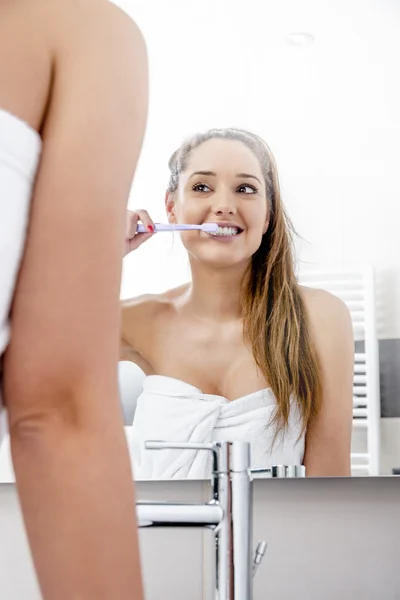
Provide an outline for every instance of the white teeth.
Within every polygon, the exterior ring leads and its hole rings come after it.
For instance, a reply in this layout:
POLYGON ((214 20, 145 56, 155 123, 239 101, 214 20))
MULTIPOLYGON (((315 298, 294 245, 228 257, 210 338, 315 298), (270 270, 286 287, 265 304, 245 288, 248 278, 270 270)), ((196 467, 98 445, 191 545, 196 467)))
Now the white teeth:
POLYGON ((218 227, 218 231, 210 235, 219 236, 233 236, 238 234, 239 233, 239 229, 235 227, 218 227))

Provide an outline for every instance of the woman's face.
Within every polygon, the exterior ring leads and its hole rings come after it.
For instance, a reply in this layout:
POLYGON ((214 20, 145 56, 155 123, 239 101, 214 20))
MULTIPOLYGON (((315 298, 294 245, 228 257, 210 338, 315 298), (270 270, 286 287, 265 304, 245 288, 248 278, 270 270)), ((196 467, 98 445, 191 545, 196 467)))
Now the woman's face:
POLYGON ((240 141, 213 139, 202 144, 191 152, 186 169, 181 175, 178 190, 172 195, 167 195, 166 204, 169 221, 175 223, 200 224, 210 222, 222 224, 216 236, 199 231, 182 232, 182 243, 193 258, 217 267, 231 266, 242 263, 247 263, 260 246, 263 234, 268 230, 269 214, 264 178, 257 158, 249 148, 240 141))

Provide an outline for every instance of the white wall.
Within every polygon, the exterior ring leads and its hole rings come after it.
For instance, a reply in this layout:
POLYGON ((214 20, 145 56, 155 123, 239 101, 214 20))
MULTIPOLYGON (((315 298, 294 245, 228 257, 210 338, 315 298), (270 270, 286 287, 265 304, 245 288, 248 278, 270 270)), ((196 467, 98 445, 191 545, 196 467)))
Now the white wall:
MULTIPOLYGON (((346 267, 367 263, 377 266, 382 310, 380 337, 400 337, 400 263, 397 234, 400 212, 400 180, 397 175, 397 162, 400 155, 400 89, 397 75, 400 50, 400 4, 389 0, 339 0, 333 3, 328 0, 249 0, 245 2, 216 0, 173 0, 167 3, 156 0, 117 0, 118 4, 136 19, 145 34, 149 50, 151 98, 147 135, 130 202, 131 207, 146 207, 157 221, 164 218, 163 198, 168 176, 166 160, 187 134, 211 127, 239 126, 251 129, 263 136, 273 149, 280 169, 284 198, 299 234, 307 241, 299 243, 300 257, 306 266, 317 264, 346 267), (307 47, 297 47, 286 44, 285 36, 292 31, 305 31, 314 34, 315 43, 307 47)), ((170 234, 152 240, 125 261, 122 293, 124 297, 169 288, 188 279, 187 260, 176 237, 174 248, 170 234)))

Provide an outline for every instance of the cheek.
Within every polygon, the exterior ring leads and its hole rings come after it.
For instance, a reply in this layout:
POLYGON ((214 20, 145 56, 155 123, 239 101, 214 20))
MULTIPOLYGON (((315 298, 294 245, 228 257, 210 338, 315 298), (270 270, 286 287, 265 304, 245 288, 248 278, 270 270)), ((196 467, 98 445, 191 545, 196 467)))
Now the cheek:
POLYGON ((189 223, 191 222, 196 223, 201 216, 202 213, 201 204, 192 200, 193 199, 188 198, 179 203, 177 207, 177 216, 185 223, 189 223))
POLYGON ((248 212, 246 217, 246 221, 249 227, 255 231, 263 232, 267 218, 267 210, 265 205, 260 202, 255 205, 251 206, 251 208, 248 212))

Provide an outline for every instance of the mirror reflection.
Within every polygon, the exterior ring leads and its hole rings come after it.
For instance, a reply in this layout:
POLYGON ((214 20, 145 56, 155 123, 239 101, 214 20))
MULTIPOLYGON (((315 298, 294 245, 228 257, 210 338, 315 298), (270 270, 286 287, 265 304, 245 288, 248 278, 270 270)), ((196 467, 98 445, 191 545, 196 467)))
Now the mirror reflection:
MULTIPOLYGON (((258 136, 239 129, 215 129, 192 137, 178 148, 169 160, 170 174, 165 200, 168 223, 190 224, 217 223, 217 232, 185 231, 180 235, 190 266, 190 282, 161 293, 127 300, 123 305, 122 330, 123 347, 121 359, 128 359, 141 368, 146 376, 136 406, 131 435, 135 472, 138 478, 202 478, 211 476, 209 453, 189 449, 151 450, 144 448, 146 440, 161 440, 173 442, 251 441, 251 464, 257 469, 280 465, 304 465, 309 475, 348 475, 352 412, 353 338, 350 315, 342 300, 322 290, 300 285, 296 278, 291 244, 292 228, 281 199, 277 168, 270 150, 258 136)), ((148 212, 140 210, 129 214, 128 232, 135 231, 138 217, 149 229, 157 228, 148 212)), ((147 234, 135 234, 130 244, 134 248, 151 237, 147 234)))
POLYGON ((214 5, 213 20, 192 3, 176 2, 164 10, 162 30, 151 18, 151 8, 137 2, 135 12, 148 41, 153 91, 146 142, 130 200, 122 291, 122 342, 119 369, 122 401, 135 474, 138 479, 209 478, 211 466, 207 453, 191 449, 145 450, 145 440, 192 442, 250 440, 253 467, 260 472, 276 465, 304 465, 308 476, 390 475, 400 466, 399 413, 399 267, 395 252, 396 226, 394 200, 400 190, 393 161, 398 151, 398 91, 391 75, 394 39, 393 20, 400 16, 390 3, 363 9, 354 3, 332 7, 327 3, 276 3, 249 3, 245 15, 236 3, 214 5), (160 232, 133 235, 138 222, 150 228, 157 224, 219 224, 216 234, 202 231, 160 232), (193 32, 208 32, 206 42, 193 43, 193 32))

